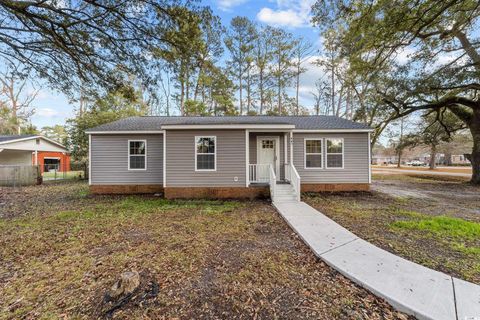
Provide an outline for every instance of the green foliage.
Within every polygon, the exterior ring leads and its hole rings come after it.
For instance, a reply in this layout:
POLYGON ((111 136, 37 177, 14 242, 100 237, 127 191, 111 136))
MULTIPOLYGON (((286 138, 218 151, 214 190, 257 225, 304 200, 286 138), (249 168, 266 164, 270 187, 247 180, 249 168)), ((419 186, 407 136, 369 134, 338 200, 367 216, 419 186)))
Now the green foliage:
POLYGON ((185 103, 185 115, 188 116, 204 116, 208 115, 208 113, 207 108, 205 104, 201 102, 192 100, 187 100, 185 103))
POLYGON ((436 236, 468 240, 478 239, 480 236, 480 223, 467 221, 463 219, 444 216, 437 216, 417 220, 401 221, 397 221, 392 224, 393 227, 405 229, 426 231, 436 236))
POLYGON ((96 99, 90 107, 81 114, 74 118, 67 120, 68 146, 73 158, 78 161, 85 162, 88 154, 88 137, 85 132, 85 130, 107 123, 115 121, 126 117, 147 115, 148 108, 142 99, 141 94, 129 86, 125 86, 114 92, 111 92, 100 98, 96 99))
POLYGON ((68 143, 68 139, 67 132, 65 126, 59 125, 56 125, 52 126, 48 126, 42 127, 41 131, 39 132, 46 137, 61 143, 65 145, 68 143))

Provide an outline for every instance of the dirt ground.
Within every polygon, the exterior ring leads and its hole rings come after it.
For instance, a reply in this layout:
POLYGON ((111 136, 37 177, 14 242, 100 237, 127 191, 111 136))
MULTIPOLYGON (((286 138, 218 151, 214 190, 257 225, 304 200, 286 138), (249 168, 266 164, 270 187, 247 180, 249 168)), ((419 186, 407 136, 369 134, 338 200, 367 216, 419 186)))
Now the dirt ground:
POLYGON ((356 193, 308 194, 304 200, 354 233, 384 249, 420 264, 480 284, 480 187, 476 187, 458 179, 445 177, 394 175, 375 175, 371 192, 356 193))
POLYGON ((85 183, 70 183, 29 187, 18 190, 0 188, 0 319, 94 319, 103 318, 128 319, 407 319, 406 315, 396 312, 382 300, 354 284, 317 259, 283 221, 268 202, 212 201, 172 201, 146 196, 91 196, 85 183), (108 293, 120 273, 133 270, 139 271, 142 283, 133 293, 114 301, 110 301, 108 293))
POLYGON ((429 170, 428 166, 420 167, 406 166, 402 166, 399 168, 394 165, 388 165, 390 166, 382 165, 376 165, 372 166, 373 169, 378 168, 385 169, 406 170, 413 170, 424 171, 439 172, 460 173, 464 173, 471 174, 472 172, 472 168, 470 167, 465 167, 461 166, 455 167, 442 167, 440 166, 433 170, 429 170))

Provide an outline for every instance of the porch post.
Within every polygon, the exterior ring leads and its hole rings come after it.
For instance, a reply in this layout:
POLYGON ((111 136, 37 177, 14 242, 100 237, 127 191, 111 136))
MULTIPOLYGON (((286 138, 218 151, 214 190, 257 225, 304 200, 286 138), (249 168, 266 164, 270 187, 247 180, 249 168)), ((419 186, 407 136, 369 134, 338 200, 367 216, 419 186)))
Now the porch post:
POLYGON ((35 165, 38 165, 38 152, 36 149, 34 152, 35 165))
POLYGON ((287 137, 287 133, 284 133, 284 164, 288 164, 289 163, 288 156, 288 150, 287 143, 288 145, 287 141, 288 139, 287 137))
POLYGON ((246 185, 245 185, 248 189, 249 185, 249 130, 245 130, 245 152, 246 170, 246 175, 245 177, 246 185))
POLYGON ((293 133, 294 132, 290 131, 290 164, 293 165, 293 133))

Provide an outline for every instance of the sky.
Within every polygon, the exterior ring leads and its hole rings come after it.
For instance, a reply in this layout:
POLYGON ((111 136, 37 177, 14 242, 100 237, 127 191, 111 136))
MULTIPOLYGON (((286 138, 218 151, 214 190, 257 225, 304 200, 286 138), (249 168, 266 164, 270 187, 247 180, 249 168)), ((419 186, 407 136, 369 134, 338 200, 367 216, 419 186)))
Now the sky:
MULTIPOLYGON (((241 0, 210 0, 201 2, 202 5, 210 6, 214 13, 220 17, 224 25, 228 26, 232 18, 236 16, 244 16, 258 23, 283 28, 296 36, 301 36, 311 42, 313 53, 304 66, 308 69, 300 78, 300 104, 306 107, 311 107, 313 103, 312 97, 310 92, 313 91, 315 81, 322 75, 321 69, 309 62, 315 61, 321 42, 319 31, 310 24, 310 10, 313 0, 241 0)), ((65 124, 66 119, 73 117, 78 104, 69 102, 66 96, 61 93, 53 91, 46 86, 36 85, 36 89, 40 90, 34 103, 35 113, 31 120, 33 125, 40 129, 45 126, 61 125, 65 124)))

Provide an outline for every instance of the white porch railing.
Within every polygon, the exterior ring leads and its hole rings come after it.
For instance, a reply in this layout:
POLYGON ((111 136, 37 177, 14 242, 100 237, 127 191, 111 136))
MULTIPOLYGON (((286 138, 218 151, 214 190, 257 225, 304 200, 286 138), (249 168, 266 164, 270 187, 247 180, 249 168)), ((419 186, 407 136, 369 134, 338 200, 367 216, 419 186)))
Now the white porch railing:
POLYGON ((252 183, 269 183, 270 181, 270 175, 269 170, 270 164, 249 164, 249 182, 252 183))
POLYGON ((300 183, 301 179, 294 165, 292 164, 285 164, 285 179, 289 181, 291 185, 292 185, 296 195, 297 201, 300 201, 301 188, 301 184, 300 183))
POLYGON ((276 201, 275 200, 275 199, 276 179, 277 181, 276 176, 272 165, 268 165, 269 167, 269 180, 270 194, 272 202, 276 201))

